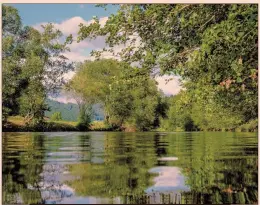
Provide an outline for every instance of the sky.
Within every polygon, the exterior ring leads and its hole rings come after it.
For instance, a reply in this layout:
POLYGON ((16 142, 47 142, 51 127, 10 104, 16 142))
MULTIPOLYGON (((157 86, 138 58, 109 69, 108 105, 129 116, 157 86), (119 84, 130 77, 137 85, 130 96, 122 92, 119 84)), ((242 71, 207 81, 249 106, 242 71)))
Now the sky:
MULTIPOLYGON (((52 22, 56 28, 62 31, 64 35, 69 35, 71 34, 75 37, 77 37, 77 33, 79 29, 78 25, 81 23, 86 24, 90 24, 94 15, 98 17, 101 25, 104 25, 106 21, 110 15, 116 13, 118 6, 110 4, 108 5, 106 10, 101 7, 96 7, 95 4, 62 4, 7 4, 18 9, 21 18, 24 25, 31 26, 41 31, 41 25, 52 22)), ((105 38, 101 36, 94 40, 86 40, 79 43, 73 42, 70 46, 71 51, 64 54, 67 57, 72 61, 83 61, 88 59, 93 61, 93 57, 90 57, 90 53, 92 50, 101 49, 106 46, 105 42, 105 38)), ((166 95, 174 95, 178 93, 181 88, 178 82, 179 78, 174 76, 163 76, 161 77, 157 77, 156 79, 158 83, 158 88, 162 90, 166 95), (174 78, 170 82, 166 83, 165 79, 174 78)), ((64 94, 59 95, 60 96, 53 99, 65 103, 70 102, 75 103, 75 101, 64 94)), ((65 75, 68 80, 74 75, 74 72, 71 72, 65 75)), ((121 45, 114 48, 119 51, 125 46, 121 45)), ((103 58, 110 58, 109 54, 104 54, 103 58)))

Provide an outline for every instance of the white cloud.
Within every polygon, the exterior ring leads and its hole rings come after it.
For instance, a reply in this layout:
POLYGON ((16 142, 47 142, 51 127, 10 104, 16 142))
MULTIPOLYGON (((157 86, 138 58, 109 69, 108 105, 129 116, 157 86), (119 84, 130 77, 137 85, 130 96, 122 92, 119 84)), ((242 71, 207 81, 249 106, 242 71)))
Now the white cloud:
MULTIPOLYGON (((58 29, 65 35, 74 34, 74 35, 78 33, 79 29, 79 24, 89 25, 95 21, 93 20, 87 20, 89 21, 83 19, 83 18, 79 16, 76 16, 65 20, 60 23, 53 23, 54 27, 58 29)), ((108 17, 102 17, 98 20, 103 27, 108 19, 108 17)), ((41 25, 46 25, 47 23, 48 22, 44 22, 37 24, 34 26, 33 27, 37 29, 42 30, 41 25)))
POLYGON ((67 52, 63 54, 65 55, 64 56, 68 58, 70 60, 76 62, 82 62, 86 60, 91 60, 94 58, 87 55, 85 55, 80 52, 67 52))
MULTIPOLYGON (((78 43, 77 44, 76 38, 77 40, 77 34, 79 30, 79 24, 89 25, 95 21, 91 20, 88 21, 79 16, 76 16, 69 19, 67 19, 59 23, 53 23, 53 24, 55 28, 60 30, 65 36, 72 34, 74 39, 73 43, 68 47, 71 49, 71 52, 66 52, 64 55, 71 61, 83 61, 88 59, 92 59, 86 51, 88 50, 89 51, 99 49, 101 49, 106 46, 105 41, 105 37, 100 36, 93 40, 91 40, 87 39, 78 43)), ((32 27, 40 31, 43 31, 41 25, 45 25, 48 23, 46 22, 42 22, 32 27)), ((108 19, 108 17, 102 17, 99 19, 101 26, 104 26, 106 22, 108 19)))
MULTIPOLYGON (((99 36, 93 40, 87 39, 78 43, 75 41, 68 47, 72 50, 63 54, 70 60, 77 62, 87 60, 93 60, 95 59, 88 54, 92 50, 100 50, 106 47, 105 37, 99 36)), ((54 27, 62 32, 66 36, 72 34, 74 39, 75 40, 77 39, 77 34, 79 30, 79 24, 89 25, 89 24, 93 23, 93 20, 86 20, 79 16, 77 16, 67 19, 59 23, 53 23, 54 27)), ((170 95, 176 95, 180 91, 181 87, 179 81, 178 83, 179 78, 170 76, 162 76, 156 78, 158 84, 158 88, 162 90, 165 94, 170 95), (167 83, 165 81, 170 78, 174 78, 167 83)), ((135 34, 132 36, 130 36, 130 40, 136 39, 133 45, 137 47, 141 45, 141 39, 135 34)), ((128 43, 115 46, 114 51, 116 54, 126 47, 130 45, 129 41, 128 43)), ((120 57, 115 57, 110 54, 112 53, 104 52, 102 55, 103 58, 115 58, 120 60, 120 57)), ((101 26, 104 26, 109 17, 101 17, 99 20, 101 26)), ((48 22, 43 22, 34 26, 35 29, 42 31, 41 25, 46 25, 48 22)), ((76 73, 70 72, 64 75, 65 79, 69 79, 76 73)), ((63 102, 70 102, 64 96, 57 99, 63 102)), ((83 3, 79 7, 84 8, 83 3)))
POLYGON ((50 99, 56 101, 60 102, 61 103, 67 104, 70 103, 76 104, 76 103, 75 99, 71 98, 70 98, 66 96, 53 97, 49 96, 50 99))
POLYGON ((175 95, 179 93, 182 88, 179 82, 180 78, 176 76, 172 76, 164 75, 165 76, 156 77, 156 81, 158 82, 158 88, 162 90, 165 94, 170 95, 175 95), (170 78, 171 80, 167 82, 170 78))
POLYGON ((68 103, 72 103, 76 104, 76 100, 70 95, 65 92, 66 91, 61 91, 58 96, 49 96, 49 99, 53 99, 52 100, 67 104, 68 103))
MULTIPOLYGON (((60 23, 55 23, 51 22, 54 26, 55 28, 60 30, 64 35, 74 34, 78 34, 77 33, 79 29, 79 23, 88 24, 92 21, 85 21, 82 17, 76 16, 65 20, 60 23)), ((39 30, 43 30, 41 28, 41 25, 46 25, 47 23, 48 22, 43 22, 38 24, 37 24, 34 26, 33 27, 39 30)))

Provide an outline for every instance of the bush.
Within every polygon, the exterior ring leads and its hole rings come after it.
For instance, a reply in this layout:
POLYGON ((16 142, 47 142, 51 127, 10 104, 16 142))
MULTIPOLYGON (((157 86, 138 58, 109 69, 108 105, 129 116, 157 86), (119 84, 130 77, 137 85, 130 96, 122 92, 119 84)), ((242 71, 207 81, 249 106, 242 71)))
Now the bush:
POLYGON ((90 129, 94 131, 109 131, 113 130, 113 126, 112 126, 108 124, 103 121, 93 121, 90 125, 90 129))
POLYGON ((58 121, 62 120, 62 117, 61 112, 56 112, 52 114, 51 119, 53 121, 58 121))
POLYGON ((85 131, 89 130, 90 126, 91 120, 93 113, 92 107, 88 105, 83 105, 79 112, 78 121, 78 123, 76 127, 81 131, 85 131))
POLYGON ((243 124, 236 128, 236 131, 245 132, 254 132, 258 130, 258 119, 254 119, 256 120, 252 120, 245 124, 243 124))

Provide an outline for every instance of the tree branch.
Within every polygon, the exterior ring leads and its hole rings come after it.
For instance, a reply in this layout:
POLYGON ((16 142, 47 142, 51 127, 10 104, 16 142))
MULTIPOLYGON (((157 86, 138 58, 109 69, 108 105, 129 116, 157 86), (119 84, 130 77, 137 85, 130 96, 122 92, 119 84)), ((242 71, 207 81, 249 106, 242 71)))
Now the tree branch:
POLYGON ((198 30, 200 30, 208 23, 216 16, 214 14, 210 19, 203 24, 198 30))

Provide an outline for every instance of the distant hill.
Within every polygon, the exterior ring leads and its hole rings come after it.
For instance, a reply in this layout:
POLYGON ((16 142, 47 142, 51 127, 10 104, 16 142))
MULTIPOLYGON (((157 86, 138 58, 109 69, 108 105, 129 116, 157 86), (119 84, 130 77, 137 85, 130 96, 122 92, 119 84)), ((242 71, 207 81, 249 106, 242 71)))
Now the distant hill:
MULTIPOLYGON (((48 101, 46 101, 50 108, 50 111, 46 111, 45 114, 45 116, 50 117, 55 112, 61 112, 62 116, 62 119, 68 121, 77 121, 77 119, 79 111, 78 106, 77 104, 69 103, 63 103, 49 99, 46 100, 48 101)), ((103 120, 104 118, 103 110, 102 110, 98 104, 97 104, 93 106, 94 113, 93 120, 103 120)))

